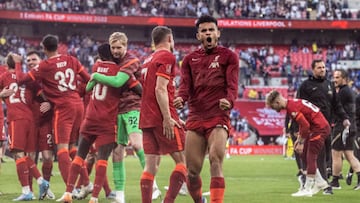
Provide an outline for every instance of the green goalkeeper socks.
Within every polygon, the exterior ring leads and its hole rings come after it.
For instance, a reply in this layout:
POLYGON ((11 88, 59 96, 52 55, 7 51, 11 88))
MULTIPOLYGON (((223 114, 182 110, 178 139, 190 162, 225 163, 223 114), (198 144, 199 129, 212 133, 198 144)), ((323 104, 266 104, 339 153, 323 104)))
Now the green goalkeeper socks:
POLYGON ((124 191, 126 178, 125 171, 125 162, 123 161, 119 162, 114 162, 113 165, 113 174, 115 189, 117 191, 124 191))
POLYGON ((145 150, 141 149, 135 153, 137 154, 137 155, 139 159, 140 163, 143 169, 145 166, 145 156, 144 151, 145 150))

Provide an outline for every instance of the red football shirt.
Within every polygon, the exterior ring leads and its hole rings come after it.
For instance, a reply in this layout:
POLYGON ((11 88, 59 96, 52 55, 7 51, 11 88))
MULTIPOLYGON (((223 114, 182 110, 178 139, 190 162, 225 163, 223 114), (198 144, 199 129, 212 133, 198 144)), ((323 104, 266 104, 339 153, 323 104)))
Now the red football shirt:
MULTIPOLYGON (((0 101, 0 121, 3 121, 4 119, 4 114, 2 104, 0 101)), ((1 66, 0 64, 0 76, 6 72, 7 72, 7 67, 5 66, 1 66)), ((2 129, 1 124, 3 127, 3 122, 0 122, 0 130, 2 129)), ((1 134, 3 132, 0 132, 0 136, 1 134)), ((1 135, 0 137, 1 139, 1 135)))
POLYGON ((42 84, 43 91, 48 100, 56 105, 68 104, 81 102, 79 94, 77 91, 77 73, 86 81, 88 81, 90 77, 83 67, 77 59, 69 55, 57 55, 46 60, 41 61, 38 67, 31 70, 26 74, 21 72, 21 65, 16 63, 16 73, 18 78, 18 82, 21 83, 31 80, 39 80, 42 84))
MULTIPOLYGON (((116 119, 117 117, 119 100, 121 93, 118 88, 116 88, 97 83, 94 87, 91 94, 89 103, 86 110, 85 119, 90 121, 100 127, 93 129, 93 134, 100 134, 105 132, 103 131, 112 131, 109 133, 114 133, 114 128, 110 127, 116 125, 116 119), (101 126, 105 126, 107 128, 101 128, 101 126)), ((114 62, 106 61, 99 61, 94 64, 93 72, 97 72, 109 76, 113 76, 117 74, 119 70, 118 66, 114 62)))
MULTIPOLYGON (((141 97, 137 94, 131 90, 130 90, 128 85, 124 85, 121 89, 122 89, 122 95, 120 99, 119 108, 119 112, 120 114, 128 112, 134 110, 139 110, 140 108, 141 97)), ((135 76, 137 80, 140 80, 141 74, 141 67, 139 59, 134 55, 127 52, 126 54, 119 64, 121 71, 131 74, 135 76)))
POLYGON ((1 75, 0 80, 0 89, 3 89, 5 87, 9 87, 9 89, 13 89, 15 92, 14 94, 6 98, 5 99, 5 103, 7 107, 7 119, 8 121, 12 121, 20 119, 27 119, 31 120, 33 119, 33 115, 31 110, 26 101, 31 101, 32 99, 25 96, 29 96, 33 94, 29 93, 30 90, 24 85, 20 86, 17 84, 16 75, 14 72, 10 72, 8 71, 1 75))
POLYGON ((319 108, 310 102, 306 100, 300 99, 288 99, 288 102, 286 108, 287 113, 299 124, 300 132, 300 133, 303 138, 307 138, 309 135, 328 134, 328 129, 330 129, 329 125, 327 121, 321 112, 319 108), (306 119, 302 119, 302 117, 304 118, 306 119))
POLYGON ((226 98, 232 105, 237 97, 239 69, 239 60, 236 54, 227 48, 219 46, 216 46, 209 55, 203 48, 197 50, 189 54, 184 58, 181 69, 181 80, 178 94, 183 100, 188 102, 189 110, 188 120, 191 121, 207 120, 216 116, 229 116, 229 111, 224 111, 219 108, 219 99, 226 98))
POLYGON ((36 128, 37 127, 40 121, 40 117, 44 115, 40 111, 40 102, 42 102, 42 100, 39 95, 42 91, 40 86, 37 82, 33 81, 26 83, 27 90, 28 89, 31 91, 27 91, 25 95, 27 105, 29 106, 33 113, 33 115, 36 128))
POLYGON ((143 88, 141 104, 140 115, 140 122, 139 124, 140 128, 149 128, 157 126, 162 126, 162 115, 156 99, 155 92, 157 77, 163 77, 169 80, 168 86, 167 87, 170 111, 172 119, 179 120, 178 115, 175 108, 173 104, 175 88, 174 84, 175 70, 175 59, 174 55, 170 52, 165 50, 155 51, 150 57, 148 57, 144 62, 142 71, 143 75, 143 88))

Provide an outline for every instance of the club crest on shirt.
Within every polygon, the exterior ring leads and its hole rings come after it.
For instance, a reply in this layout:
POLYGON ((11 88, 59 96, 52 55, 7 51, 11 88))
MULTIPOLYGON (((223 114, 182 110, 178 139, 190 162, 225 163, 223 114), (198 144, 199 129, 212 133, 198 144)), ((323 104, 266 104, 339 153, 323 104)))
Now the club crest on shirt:
POLYGON ((210 69, 211 68, 219 68, 220 67, 219 64, 218 60, 220 56, 221 55, 217 55, 209 66, 208 68, 210 69))
POLYGON ((170 74, 171 73, 172 65, 171 64, 167 64, 166 67, 166 73, 170 74))

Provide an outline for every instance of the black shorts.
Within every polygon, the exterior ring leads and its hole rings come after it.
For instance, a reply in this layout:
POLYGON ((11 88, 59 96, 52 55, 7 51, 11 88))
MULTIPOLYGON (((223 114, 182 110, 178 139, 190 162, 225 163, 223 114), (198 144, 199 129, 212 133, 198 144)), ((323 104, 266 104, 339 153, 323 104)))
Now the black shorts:
POLYGON ((352 150, 354 149, 354 143, 355 133, 351 128, 350 131, 349 136, 347 136, 345 144, 344 144, 342 139, 342 135, 344 128, 342 125, 336 125, 333 129, 331 137, 331 145, 332 149, 337 150, 335 151, 352 150))

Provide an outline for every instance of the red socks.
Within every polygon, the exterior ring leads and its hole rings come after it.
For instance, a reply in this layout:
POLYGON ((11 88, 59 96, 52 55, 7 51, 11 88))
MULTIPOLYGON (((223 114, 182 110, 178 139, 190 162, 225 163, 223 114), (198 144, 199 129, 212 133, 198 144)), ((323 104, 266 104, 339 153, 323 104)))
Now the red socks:
POLYGON ((96 171, 95 175, 94 188, 92 193, 92 197, 96 197, 97 198, 103 186, 106 179, 107 161, 108 160, 98 160, 96 164, 96 171))
POLYGON ((72 192, 74 188, 76 180, 77 180, 79 174, 84 161, 81 157, 77 156, 76 156, 72 162, 71 164, 70 171, 70 175, 68 177, 66 185, 66 192, 72 192))
POLYGON ((69 151, 66 149, 61 149, 57 152, 58 160, 58 166, 62 177, 65 184, 67 183, 67 180, 70 168, 71 163, 69 155, 69 151))
POLYGON ((223 203, 225 187, 225 182, 223 177, 213 177, 211 178, 210 189, 210 202, 213 203, 223 203))
POLYGON ((19 182, 20 180, 21 186, 29 186, 29 171, 28 166, 26 161, 26 157, 23 157, 16 160, 16 166, 19 182))
POLYGON ((142 203, 151 203, 152 201, 152 193, 153 187, 154 175, 150 174, 152 173, 146 172, 144 171, 142 174, 140 182, 141 190, 142 199, 142 203))
POLYGON ((173 203, 175 200, 182 185, 186 180, 187 170, 184 164, 177 164, 170 177, 170 180, 169 189, 166 194, 166 196, 164 200, 164 203, 173 203))
POLYGON ((189 193, 194 201, 196 203, 201 203, 202 201, 202 191, 201 189, 202 185, 202 181, 200 176, 193 178, 188 178, 187 185, 189 193))

